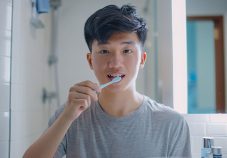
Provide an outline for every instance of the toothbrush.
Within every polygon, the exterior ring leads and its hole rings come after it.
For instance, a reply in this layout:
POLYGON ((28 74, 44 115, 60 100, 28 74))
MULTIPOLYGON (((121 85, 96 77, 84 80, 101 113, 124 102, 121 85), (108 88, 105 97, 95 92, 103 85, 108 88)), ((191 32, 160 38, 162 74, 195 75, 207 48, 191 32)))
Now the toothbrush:
POLYGON ((120 81, 122 78, 119 76, 114 77, 116 78, 112 78, 114 79, 109 82, 104 84, 101 84, 100 86, 101 89, 104 88, 109 85, 120 81))

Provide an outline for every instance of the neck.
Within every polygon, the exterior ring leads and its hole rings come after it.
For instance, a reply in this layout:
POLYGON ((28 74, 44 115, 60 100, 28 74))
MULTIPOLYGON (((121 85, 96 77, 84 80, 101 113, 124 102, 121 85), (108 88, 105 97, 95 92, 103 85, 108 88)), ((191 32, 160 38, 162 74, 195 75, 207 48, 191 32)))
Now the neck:
POLYGON ((124 91, 126 92, 113 93, 101 92, 99 95, 99 102, 104 111, 108 113, 110 115, 118 117, 124 116, 136 110, 141 104, 143 100, 143 95, 140 94, 136 91, 130 91, 132 92, 124 91))

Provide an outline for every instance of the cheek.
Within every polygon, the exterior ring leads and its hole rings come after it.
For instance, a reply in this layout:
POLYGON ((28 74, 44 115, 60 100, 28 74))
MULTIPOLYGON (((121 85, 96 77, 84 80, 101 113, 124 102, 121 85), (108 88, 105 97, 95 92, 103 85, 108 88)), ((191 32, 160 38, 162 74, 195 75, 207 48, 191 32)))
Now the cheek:
POLYGON ((104 61, 99 59, 100 58, 94 58, 93 61, 93 68, 95 71, 99 71, 103 69, 104 69, 105 65, 104 61))
POLYGON ((132 71, 131 72, 131 73, 136 74, 138 73, 140 66, 140 59, 138 58, 134 58, 134 59, 129 61, 127 65, 128 65, 128 70, 132 71))
POLYGON ((128 66, 132 67, 134 69, 140 65, 140 59, 137 55, 136 57, 132 58, 129 60, 128 61, 128 66))

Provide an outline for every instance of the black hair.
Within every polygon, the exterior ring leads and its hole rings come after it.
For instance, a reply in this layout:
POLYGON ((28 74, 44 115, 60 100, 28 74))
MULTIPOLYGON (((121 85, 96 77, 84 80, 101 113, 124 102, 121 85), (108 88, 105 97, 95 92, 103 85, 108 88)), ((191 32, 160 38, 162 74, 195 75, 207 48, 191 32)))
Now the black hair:
POLYGON ((115 33, 124 32, 135 32, 137 35, 142 45, 144 45, 146 39, 147 33, 147 29, 145 21, 140 17, 136 14, 136 10, 134 6, 126 5, 124 5, 120 8, 115 5, 109 5, 99 10, 98 10, 88 18, 85 24, 84 29, 84 34, 86 42, 90 51, 92 51, 92 43, 95 39, 99 42, 104 43, 115 33))

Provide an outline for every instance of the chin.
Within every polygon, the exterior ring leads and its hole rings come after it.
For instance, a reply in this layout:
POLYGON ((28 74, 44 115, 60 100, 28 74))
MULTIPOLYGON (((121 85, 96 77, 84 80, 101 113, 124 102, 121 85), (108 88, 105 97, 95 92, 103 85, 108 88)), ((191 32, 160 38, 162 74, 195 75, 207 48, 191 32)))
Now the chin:
POLYGON ((104 88, 106 89, 101 90, 104 92, 111 93, 119 93, 127 90, 126 87, 121 86, 123 85, 110 85, 111 86, 104 88))

